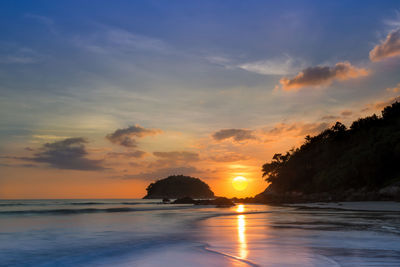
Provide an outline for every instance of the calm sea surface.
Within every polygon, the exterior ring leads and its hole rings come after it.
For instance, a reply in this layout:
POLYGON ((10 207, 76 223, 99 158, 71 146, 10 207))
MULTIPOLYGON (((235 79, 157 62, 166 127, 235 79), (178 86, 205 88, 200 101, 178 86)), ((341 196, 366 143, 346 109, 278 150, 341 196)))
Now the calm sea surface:
MULTIPOLYGON (((143 200, 133 199, 111 200, 99 199, 95 200, 0 200, 0 266, 201 266, 400 266, 400 212, 396 211, 369 211, 269 206, 265 205, 240 205, 230 208, 216 208, 207 206, 173 205, 160 204, 160 200, 143 200)), ((369 203, 369 205, 385 210, 385 205, 396 206, 400 203, 369 203)), ((367 203, 362 203, 364 209, 369 209, 367 203)))

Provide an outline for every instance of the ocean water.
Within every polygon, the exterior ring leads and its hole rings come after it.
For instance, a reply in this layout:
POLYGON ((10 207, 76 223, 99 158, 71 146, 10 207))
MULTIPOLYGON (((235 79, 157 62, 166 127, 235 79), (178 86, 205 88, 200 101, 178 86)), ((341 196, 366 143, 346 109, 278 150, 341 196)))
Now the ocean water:
MULTIPOLYGON (((400 266, 400 212, 396 209, 400 203, 370 203, 358 204, 365 210, 348 210, 329 207, 324 210, 319 207, 285 207, 262 205, 240 205, 230 208, 217 208, 209 206, 175 205, 161 204, 159 200, 140 200, 136 199, 107 200, 0 200, 0 266, 194 266, 400 266), (368 212, 368 205, 374 206, 373 210, 368 212)), ((353 207, 344 202, 343 207, 353 207)))

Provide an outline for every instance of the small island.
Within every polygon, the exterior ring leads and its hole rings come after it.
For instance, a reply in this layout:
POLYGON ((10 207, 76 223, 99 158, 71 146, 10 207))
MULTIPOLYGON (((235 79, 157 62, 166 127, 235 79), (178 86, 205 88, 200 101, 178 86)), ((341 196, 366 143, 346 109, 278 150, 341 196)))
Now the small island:
POLYGON ((176 199, 188 197, 195 199, 207 199, 214 198, 214 193, 210 189, 209 185, 197 178, 181 175, 174 175, 163 179, 157 180, 156 182, 152 183, 146 188, 147 194, 143 199, 176 199))

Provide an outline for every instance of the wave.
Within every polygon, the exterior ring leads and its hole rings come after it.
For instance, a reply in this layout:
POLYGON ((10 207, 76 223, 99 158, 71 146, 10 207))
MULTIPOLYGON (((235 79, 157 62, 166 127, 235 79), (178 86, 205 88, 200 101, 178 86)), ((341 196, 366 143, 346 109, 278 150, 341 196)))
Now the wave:
POLYGON ((38 203, 0 203, 0 207, 7 207, 26 206, 66 206, 71 205, 75 206, 96 205, 135 205, 156 204, 162 204, 161 200, 160 202, 65 202, 45 203, 46 202, 38 203))
POLYGON ((78 202, 74 203, 68 203, 68 205, 131 205, 148 204, 161 204, 161 201, 160 203, 154 202, 110 202, 78 202))
POLYGON ((47 209, 25 210, 16 210, 0 211, 0 215, 69 215, 73 214, 96 213, 102 213, 125 212, 149 211, 168 210, 174 210, 190 208, 192 206, 176 206, 172 207, 156 208, 158 207, 150 208, 132 208, 126 207, 104 208, 95 208, 73 209, 47 209))

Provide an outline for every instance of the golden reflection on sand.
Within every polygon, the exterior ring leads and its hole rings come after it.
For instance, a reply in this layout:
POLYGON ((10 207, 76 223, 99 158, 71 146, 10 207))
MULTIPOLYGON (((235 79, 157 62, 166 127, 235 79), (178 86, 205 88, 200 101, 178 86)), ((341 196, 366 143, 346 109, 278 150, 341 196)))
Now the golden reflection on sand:
MULTIPOLYGON (((237 216, 237 221, 238 237, 239 253, 239 257, 244 259, 247 258, 248 254, 246 236, 246 223, 245 219, 246 219, 245 215, 242 214, 237 216)), ((238 205, 237 210, 235 211, 239 212, 239 213, 244 211, 244 205, 238 205)))

